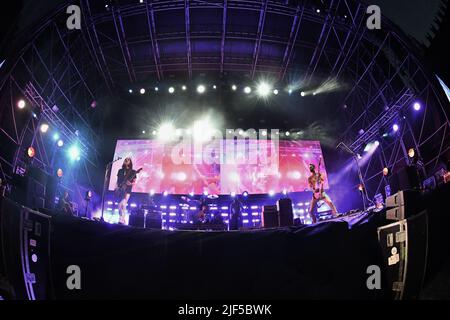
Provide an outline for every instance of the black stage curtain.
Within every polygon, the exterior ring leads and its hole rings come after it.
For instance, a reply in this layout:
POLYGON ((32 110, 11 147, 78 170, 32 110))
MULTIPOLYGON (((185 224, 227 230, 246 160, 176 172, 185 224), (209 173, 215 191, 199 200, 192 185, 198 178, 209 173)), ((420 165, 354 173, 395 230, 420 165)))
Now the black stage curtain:
POLYGON ((369 276, 366 272, 368 265, 380 264, 379 259, 376 228, 381 224, 383 213, 358 215, 353 221, 345 220, 321 223, 315 226, 303 226, 262 230, 223 232, 149 230, 109 224, 63 216, 55 216, 52 220, 52 272, 54 276, 54 296, 58 299, 177 299, 181 300, 204 299, 371 299, 380 298, 381 291, 368 291, 366 281, 369 276), (68 290, 66 286, 66 268, 71 265, 78 265, 81 269, 81 290, 68 290))

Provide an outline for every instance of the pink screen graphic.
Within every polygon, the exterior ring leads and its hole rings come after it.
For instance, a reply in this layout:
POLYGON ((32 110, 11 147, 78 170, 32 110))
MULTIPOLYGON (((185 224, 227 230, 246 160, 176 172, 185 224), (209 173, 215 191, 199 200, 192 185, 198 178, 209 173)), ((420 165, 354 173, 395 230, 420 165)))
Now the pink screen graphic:
MULTIPOLYGON (((143 168, 138 177, 132 192, 143 193, 153 192, 162 193, 166 191, 171 194, 187 194, 191 193, 200 194, 206 191, 210 194, 229 194, 233 192, 240 193, 247 191, 252 194, 262 194, 272 192, 281 192, 285 190, 289 192, 302 192, 308 190, 309 163, 317 165, 322 155, 320 141, 279 141, 278 162, 265 161, 258 161, 250 163, 236 161, 236 164, 225 161, 221 164, 196 163, 184 164, 174 163, 171 156, 173 145, 162 143, 156 140, 119 140, 117 143, 114 158, 120 157, 124 159, 129 156, 132 160, 134 169, 143 168)), ((112 167, 109 190, 114 190, 117 178, 117 172, 121 168, 123 159, 114 163, 112 167)), ((322 161, 321 172, 325 179, 324 186, 328 190, 328 181, 324 161, 322 161)), ((268 145, 265 141, 258 141, 257 144, 261 151, 268 145)), ((191 159, 200 156, 192 151, 190 155, 191 159)), ((227 155, 223 155, 224 160, 227 155)))

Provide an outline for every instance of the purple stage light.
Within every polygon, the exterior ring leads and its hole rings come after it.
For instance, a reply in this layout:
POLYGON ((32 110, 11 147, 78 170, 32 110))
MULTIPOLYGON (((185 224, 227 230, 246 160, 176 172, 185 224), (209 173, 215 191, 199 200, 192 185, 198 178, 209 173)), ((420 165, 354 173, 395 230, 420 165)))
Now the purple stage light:
POLYGON ((392 126, 394 132, 397 132, 399 129, 399 125, 398 124, 394 124, 393 127, 392 126))
POLYGON ((419 102, 415 102, 417 103, 414 103, 413 107, 415 111, 420 111, 421 109, 421 104, 419 102))

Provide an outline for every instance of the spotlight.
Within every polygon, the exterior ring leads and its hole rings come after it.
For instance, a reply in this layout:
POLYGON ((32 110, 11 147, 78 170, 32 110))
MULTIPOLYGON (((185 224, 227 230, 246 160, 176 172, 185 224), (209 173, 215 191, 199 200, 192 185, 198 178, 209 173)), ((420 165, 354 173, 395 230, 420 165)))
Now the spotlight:
POLYGON ((140 94, 145 94, 146 90, 143 88, 140 89, 140 94))
POLYGON ((157 133, 156 129, 155 131, 154 129, 152 132, 152 135, 156 135, 157 133))
POLYGON ((303 97, 307 94, 306 93, 302 91, 301 94, 302 98, 303 97))
POLYGON ((131 94, 134 92, 132 91, 134 90, 130 89, 127 91, 131 94))
POLYGON ((29 158, 34 158, 34 157, 36 153, 35 149, 34 148, 30 146, 27 150, 27 154, 29 158))
POLYGON ((239 130, 238 134, 242 136, 244 133, 245 132, 241 129, 242 130, 239 130))
POLYGON ((233 91, 236 91, 237 90, 237 86, 236 85, 232 85, 232 87, 231 87, 233 91))
POLYGON ((383 167, 383 174, 384 176, 388 176, 389 172, 389 170, 386 166, 384 169, 383 167))
POLYGON ((364 190, 364 186, 361 184, 358 185, 358 190, 361 192, 365 191, 364 190))
POLYGON ((21 109, 25 108, 26 104, 24 100, 19 100, 17 104, 17 106, 20 110, 21 109))
POLYGON ((232 198, 236 197, 236 192, 231 192, 230 196, 231 194, 231 197, 234 197, 232 198))
POLYGON ((62 147, 64 144, 63 140, 59 139, 61 140, 58 140, 57 145, 58 147, 62 147))
POLYGON ((150 192, 150 196, 153 196, 155 194, 155 190, 153 189, 151 189, 150 192))
POLYGON ((208 196, 208 194, 209 194, 207 190, 204 190, 203 194, 204 196, 208 196))
POLYGON ((62 169, 60 168, 59 168, 56 173, 59 178, 62 178, 64 173, 62 169))
POLYGON ((185 92, 187 88, 184 84, 182 87, 183 92, 184 90, 185 92))
POLYGON ((293 91, 291 90, 293 89, 289 89, 288 92, 289 95, 291 95, 293 91))
POLYGON ((216 85, 213 85, 213 88, 214 90, 218 88, 217 87, 216 85))
POLYGON ((157 92, 160 90, 158 89, 160 88, 156 87, 153 89, 157 92))
POLYGON ((278 89, 274 89, 273 92, 274 95, 278 95, 279 91, 278 89))
POLYGON ((86 201, 90 201, 92 197, 92 192, 93 191, 89 190, 87 191, 86 191, 85 195, 85 199, 86 201))
POLYGON ((288 130, 285 134, 286 136, 290 136, 290 132, 288 130))
POLYGON ((55 133, 53 136, 53 140, 56 141, 60 138, 58 133, 55 133))
POLYGON ((249 94, 251 93, 251 88, 247 86, 247 87, 244 88, 244 93, 249 94))
POLYGON ((42 125, 41 123, 40 130, 42 133, 46 133, 48 131, 49 127, 49 125, 45 123, 43 123, 42 125))
POLYGON ((168 191, 164 191, 163 194, 163 196, 167 196, 168 195, 168 191))
POLYGON ((146 134, 146 131, 144 130, 142 130, 142 134, 146 134))
POLYGON ((257 92, 259 96, 263 97, 267 97, 270 93, 271 89, 271 87, 268 83, 264 82, 262 82, 258 85, 257 90, 257 92))
POLYGON ((243 197, 246 197, 250 194, 246 191, 244 191, 242 194, 243 197))
POLYGON ((282 193, 284 194, 282 195, 287 195, 287 190, 285 189, 283 189, 282 193))
POLYGON ((37 118, 37 114, 33 112, 32 114, 33 118, 37 119, 35 118, 37 118))
POLYGON ((194 192, 192 190, 189 194, 190 197, 193 197, 194 196, 194 192))
POLYGON ((415 111, 420 111, 421 109, 421 104, 417 102, 415 103, 414 103, 413 107, 415 111))
POLYGON ((270 195, 268 196, 272 196, 271 197, 275 195, 275 192, 272 190, 270 190, 268 194, 270 195))
POLYGON ((267 136, 267 132, 268 131, 264 130, 261 132, 262 136, 267 136))
POLYGON ((415 157, 416 153, 414 148, 411 148, 408 150, 408 154, 409 158, 413 159, 415 157))
POLYGON ((392 128, 394 132, 397 132, 399 129, 399 125, 398 124, 394 124, 392 128))
POLYGON ((173 94, 175 91, 174 87, 169 87, 168 92, 171 94, 173 94))
POLYGON ((320 9, 316 9, 316 12, 319 13, 322 11, 320 9))
POLYGON ((175 130, 173 124, 169 122, 170 123, 165 123, 161 125, 158 131, 158 138, 164 140, 170 140, 175 130))
POLYGON ((381 144, 380 143, 377 139, 374 143, 375 147, 377 147, 381 144))
POLYGON ((69 156, 72 161, 76 160, 79 161, 80 157, 80 151, 78 147, 79 146, 74 145, 70 147, 68 151, 69 156))
POLYGON ((205 86, 204 85, 200 85, 197 87, 197 91, 199 94, 203 94, 206 90, 205 86))

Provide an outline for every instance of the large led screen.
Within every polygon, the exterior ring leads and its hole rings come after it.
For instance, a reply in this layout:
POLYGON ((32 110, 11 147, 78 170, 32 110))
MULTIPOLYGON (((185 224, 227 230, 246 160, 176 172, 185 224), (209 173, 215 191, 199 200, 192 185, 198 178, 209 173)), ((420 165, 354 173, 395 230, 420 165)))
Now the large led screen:
MULTIPOLYGON (((228 140, 221 140, 212 147, 204 146, 200 148, 154 140, 118 140, 116 147, 114 159, 123 158, 112 165, 109 189, 114 190, 116 183, 118 170, 122 167, 123 159, 128 157, 132 159, 134 169, 142 168, 132 192, 143 193, 160 193, 167 192, 171 194, 201 194, 205 192, 209 194, 221 194, 240 193, 247 191, 252 194, 276 193, 284 191, 291 192, 300 192, 308 190, 309 163, 317 165, 322 156, 320 141, 279 141, 263 140, 241 141, 239 146, 228 140)), ((324 162, 322 160, 321 171, 325 179, 324 187, 328 189, 328 182, 324 162)))

